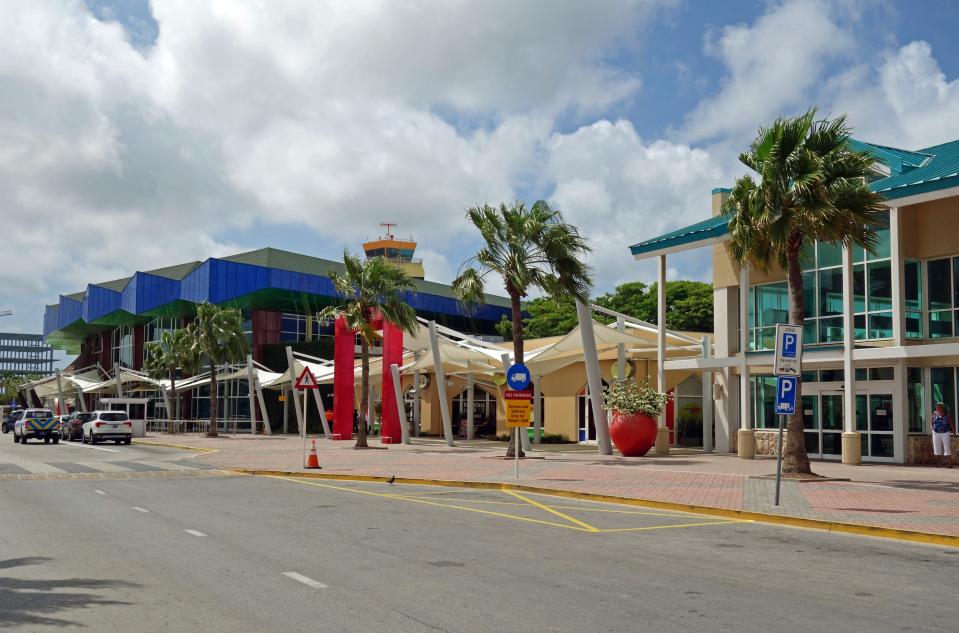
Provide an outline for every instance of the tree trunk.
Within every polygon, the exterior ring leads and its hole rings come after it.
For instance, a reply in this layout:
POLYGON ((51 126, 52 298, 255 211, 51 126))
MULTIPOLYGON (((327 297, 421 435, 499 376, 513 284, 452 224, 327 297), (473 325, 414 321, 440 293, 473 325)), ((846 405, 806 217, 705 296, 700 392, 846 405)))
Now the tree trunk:
MULTIPOLYGON (((511 284, 507 284, 507 290, 510 296, 512 315, 512 329, 514 358, 513 363, 524 363, 524 346, 522 316, 520 297, 519 293, 513 288, 511 284)), ((517 440, 517 434, 521 432, 525 432, 525 429, 517 428, 512 428, 510 435, 510 441, 508 442, 507 457, 514 457, 515 455, 517 440)), ((520 457, 525 457, 525 452, 520 448, 520 457)))
MULTIPOLYGON (((802 381, 801 376, 797 379, 796 392, 796 412, 789 417, 786 434, 782 468, 784 473, 811 474, 810 464, 805 446, 801 394, 802 381)), ((799 257, 803 239, 802 232, 795 231, 790 235, 787 247, 787 269, 789 298, 790 324, 802 327, 804 323, 804 310, 803 281, 799 257)))
POLYGON ((210 366, 210 426, 206 437, 218 437, 217 428, 218 400, 218 392, 216 378, 216 368, 215 364, 211 359, 210 366))
POLYGON ((173 399, 169 403, 174 410, 168 411, 168 433, 173 434, 175 425, 174 420, 175 415, 174 413, 176 406, 176 400, 177 396, 175 386, 175 369, 170 369, 169 376, 171 383, 170 395, 173 399))
POLYGON ((369 346, 364 336, 361 335, 361 385, 360 408, 358 419, 357 437, 355 448, 367 448, 367 412, 370 406, 369 399, 369 346))

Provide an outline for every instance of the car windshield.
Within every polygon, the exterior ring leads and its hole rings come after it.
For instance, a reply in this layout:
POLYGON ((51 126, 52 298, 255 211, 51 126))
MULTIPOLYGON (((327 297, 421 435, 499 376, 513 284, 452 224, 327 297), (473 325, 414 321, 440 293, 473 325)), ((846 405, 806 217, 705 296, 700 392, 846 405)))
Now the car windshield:
POLYGON ((110 412, 100 414, 100 420, 110 422, 119 422, 127 420, 127 414, 122 412, 110 412))
POLYGON ((93 415, 89 413, 80 413, 80 414, 75 415, 74 420, 81 422, 85 422, 89 420, 93 417, 93 415))

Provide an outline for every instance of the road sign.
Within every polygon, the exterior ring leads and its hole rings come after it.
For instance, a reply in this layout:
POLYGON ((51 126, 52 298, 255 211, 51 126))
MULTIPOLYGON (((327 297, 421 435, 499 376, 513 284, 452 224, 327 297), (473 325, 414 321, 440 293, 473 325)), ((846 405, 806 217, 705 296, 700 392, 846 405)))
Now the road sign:
POLYGON ((775 345, 774 374, 778 376, 799 376, 801 372, 803 341, 803 330, 802 326, 782 324, 777 324, 775 345))
POLYGON ((530 418, 532 410, 531 401, 533 393, 529 391, 511 390, 504 391, 504 399, 506 407, 506 420, 508 428, 527 427, 530 425, 530 418))
POLYGON ((530 373, 527 367, 519 362, 510 366, 506 373, 506 381, 509 388, 513 390, 520 391, 524 390, 530 385, 530 373))
POLYGON ((790 415, 795 413, 796 405, 797 378, 792 376, 777 376, 775 410, 775 414, 790 415))
POLYGON ((305 366, 296 381, 294 387, 299 390, 312 389, 318 389, 319 386, 309 367, 305 366))

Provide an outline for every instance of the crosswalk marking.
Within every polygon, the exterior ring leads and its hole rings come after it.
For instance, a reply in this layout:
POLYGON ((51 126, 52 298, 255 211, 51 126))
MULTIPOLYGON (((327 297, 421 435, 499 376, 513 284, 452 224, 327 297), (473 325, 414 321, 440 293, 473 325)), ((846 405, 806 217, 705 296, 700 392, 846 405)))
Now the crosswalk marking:
POLYGON ((45 463, 37 462, 15 462, 12 464, 32 474, 65 474, 69 471, 45 463))
POLYGON ((100 472, 130 472, 131 469, 108 462, 73 462, 79 465, 100 472))
POLYGON ((27 461, 19 462, 0 462, 0 474, 11 474, 22 473, 42 475, 47 474, 109 473, 120 473, 158 471, 194 471, 202 469, 195 466, 190 466, 174 462, 137 460, 128 462, 103 462, 85 461, 48 463, 27 461))
POLYGON ((143 460, 137 460, 136 463, 156 468, 162 470, 176 471, 187 470, 195 470, 195 467, 189 466, 174 462, 153 461, 143 460))

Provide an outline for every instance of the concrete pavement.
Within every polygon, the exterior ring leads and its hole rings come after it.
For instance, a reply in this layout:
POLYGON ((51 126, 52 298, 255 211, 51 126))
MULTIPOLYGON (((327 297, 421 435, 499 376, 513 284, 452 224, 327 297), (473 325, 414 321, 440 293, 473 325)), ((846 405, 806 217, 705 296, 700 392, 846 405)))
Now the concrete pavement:
MULTIPOLYGON (((783 481, 782 506, 773 506, 774 482, 760 477, 775 473, 774 459, 741 460, 733 456, 687 451, 668 457, 624 458, 620 456, 598 456, 595 447, 545 445, 534 449, 531 455, 542 458, 522 461, 520 483, 544 488, 748 512, 959 537, 959 469, 880 464, 847 467, 837 462, 814 462, 817 474, 852 481, 805 482, 783 481)), ((382 450, 354 450, 351 442, 334 442, 319 438, 316 443, 324 473, 500 483, 514 482, 512 462, 501 458, 505 448, 502 443, 485 441, 459 442, 452 449, 437 439, 418 438, 410 445, 394 445, 382 450)), ((218 451, 193 460, 216 467, 303 472, 302 439, 290 436, 209 438, 194 436, 157 436, 151 441, 179 443, 218 451)))
POLYGON ((0 627, 13 631, 41 631, 80 626, 99 632, 202 631, 206 632, 287 631, 389 632, 426 631, 699 631, 776 632, 824 629, 837 632, 954 631, 956 614, 948 600, 930 600, 929 588, 952 586, 957 550, 735 521, 703 522, 702 517, 667 512, 645 513, 615 505, 500 492, 256 477, 209 477, 182 482, 170 479, 86 481, 7 481, 1 486, 0 627))

